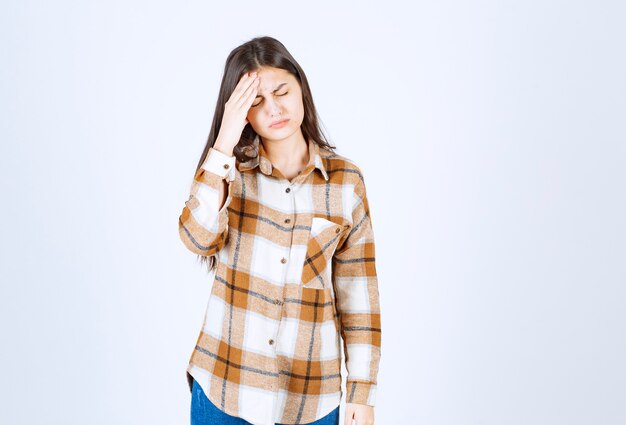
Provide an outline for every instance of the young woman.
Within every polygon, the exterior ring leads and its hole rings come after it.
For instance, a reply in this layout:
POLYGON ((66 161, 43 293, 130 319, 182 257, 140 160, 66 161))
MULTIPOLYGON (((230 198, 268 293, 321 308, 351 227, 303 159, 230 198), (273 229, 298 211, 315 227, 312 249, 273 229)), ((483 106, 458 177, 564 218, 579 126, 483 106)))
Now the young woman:
POLYGON ((347 368, 345 424, 370 425, 374 423, 374 407, 381 342, 381 328, 373 233, 363 174, 355 162, 335 153, 322 136, 306 75, 282 43, 271 37, 258 37, 232 50, 227 59, 210 134, 194 176, 189 197, 178 220, 181 241, 215 272, 205 318, 186 371, 191 395, 191 424, 295 424, 338 425, 341 396, 341 339, 347 368))

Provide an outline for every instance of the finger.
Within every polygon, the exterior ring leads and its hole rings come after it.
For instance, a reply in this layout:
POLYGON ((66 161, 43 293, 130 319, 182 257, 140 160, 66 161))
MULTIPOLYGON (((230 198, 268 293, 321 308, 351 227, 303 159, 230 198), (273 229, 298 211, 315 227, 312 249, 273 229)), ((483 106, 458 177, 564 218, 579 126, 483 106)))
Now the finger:
POLYGON ((246 81, 248 81, 251 77, 250 73, 247 72, 242 75, 232 92, 230 96, 230 99, 234 100, 239 98, 243 90, 243 87, 246 81))
POLYGON ((245 103, 246 110, 249 109, 256 98, 258 91, 258 87, 260 83, 260 79, 258 79, 251 85, 252 89, 249 94, 246 102, 245 103))
POLYGON ((235 88, 235 89, 231 95, 232 100, 236 104, 240 104, 242 96, 245 96, 245 91, 251 86, 254 81, 258 79, 257 75, 253 76, 246 73, 239 82, 235 88))
POLYGON ((250 93, 257 87, 258 83, 258 77, 254 78, 251 78, 246 84, 242 90, 243 90, 237 97, 233 99, 234 104, 239 108, 243 106, 248 100, 250 93))
POLYGON ((258 84, 258 79, 254 83, 249 86, 241 97, 239 103, 238 101, 236 106, 241 107, 246 109, 246 111, 249 109, 253 102, 256 97, 258 84))

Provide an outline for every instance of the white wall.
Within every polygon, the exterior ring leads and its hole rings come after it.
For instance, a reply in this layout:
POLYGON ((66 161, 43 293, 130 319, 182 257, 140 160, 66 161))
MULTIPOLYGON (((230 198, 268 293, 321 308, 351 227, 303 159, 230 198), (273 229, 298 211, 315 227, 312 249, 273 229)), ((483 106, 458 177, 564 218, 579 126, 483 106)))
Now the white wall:
POLYGON ((376 238, 383 332, 376 424, 617 424, 626 422, 626 308, 626 57, 624 53, 626 7, 619 1, 480 1, 311 3, 287 2, 167 2, 120 1, 3 2, 0 17, 0 171, 2 236, 0 240, 2 360, 0 364, 1 424, 188 424, 189 395, 184 372, 201 324, 211 285, 205 273, 178 238, 178 218, 208 132, 226 55, 231 49, 256 35, 280 38, 306 71, 323 124, 339 152, 356 160, 365 172, 376 238))

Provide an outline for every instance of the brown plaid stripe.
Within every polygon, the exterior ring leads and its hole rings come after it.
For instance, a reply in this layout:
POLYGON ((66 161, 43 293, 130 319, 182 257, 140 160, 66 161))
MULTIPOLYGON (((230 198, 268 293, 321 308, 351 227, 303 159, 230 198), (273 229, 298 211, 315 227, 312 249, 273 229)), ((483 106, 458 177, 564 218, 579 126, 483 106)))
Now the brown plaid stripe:
POLYGON ((195 378, 213 403, 228 414, 241 417, 254 424, 302 424, 312 422, 328 414, 341 401, 341 337, 346 358, 348 402, 374 405, 381 343, 379 298, 375 265, 374 237, 362 173, 354 163, 309 141, 309 162, 302 172, 290 182, 270 163, 260 143, 258 158, 242 163, 212 148, 193 180, 189 197, 179 219, 180 237, 187 248, 197 254, 217 257, 217 265, 204 321, 187 368, 189 383, 195 378), (217 209, 219 188, 224 178, 228 183, 227 199, 221 209, 217 209))

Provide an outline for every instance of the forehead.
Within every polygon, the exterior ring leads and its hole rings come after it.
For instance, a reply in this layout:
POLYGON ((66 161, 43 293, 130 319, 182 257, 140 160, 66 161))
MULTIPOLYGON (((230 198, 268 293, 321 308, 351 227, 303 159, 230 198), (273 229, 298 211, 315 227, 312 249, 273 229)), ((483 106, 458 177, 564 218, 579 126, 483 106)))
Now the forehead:
POLYGON ((262 67, 256 70, 260 81, 260 85, 268 89, 273 89, 277 85, 283 82, 292 82, 296 81, 295 77, 290 73, 284 69, 269 67, 262 67))

